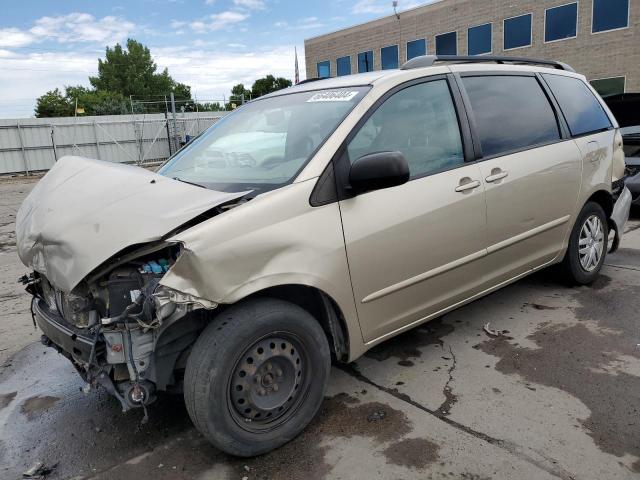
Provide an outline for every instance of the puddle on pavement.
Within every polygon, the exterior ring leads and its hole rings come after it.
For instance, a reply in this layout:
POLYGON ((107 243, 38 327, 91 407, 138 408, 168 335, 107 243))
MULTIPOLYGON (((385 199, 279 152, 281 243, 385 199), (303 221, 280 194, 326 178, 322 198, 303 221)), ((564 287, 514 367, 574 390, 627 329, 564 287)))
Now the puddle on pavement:
POLYGON ((390 463, 410 468, 423 469, 438 460, 438 456, 439 446, 429 440, 421 438, 411 438, 398 441, 385 449, 384 454, 390 463))
POLYGON ((27 399, 22 403, 21 408, 21 412, 26 415, 31 416, 40 411, 45 410, 53 406, 59 399, 58 397, 48 396, 34 396, 27 399))
POLYGON ((13 400, 16 397, 17 393, 16 391, 4 394, 0 394, 0 410, 1 410, 7 407, 13 400))
MULTIPOLYGON (((592 287, 580 287, 575 289, 575 298, 579 305, 574 312, 579 321, 591 320, 597 324, 599 331, 580 323, 570 326, 549 322, 541 324, 535 332, 527 337, 539 348, 526 348, 510 342, 506 337, 500 337, 485 341, 478 345, 479 349, 500 359, 496 365, 497 370, 505 374, 517 374, 529 382, 556 388, 566 392, 578 399, 590 409, 590 417, 580 422, 602 451, 621 457, 627 453, 640 458, 640 444, 638 440, 638 428, 640 424, 640 377, 621 371, 610 373, 602 369, 616 361, 620 354, 640 358, 635 346, 638 341, 638 327, 637 312, 640 307, 640 287, 628 285, 612 287, 610 278, 602 275, 592 287)), ((640 472, 640 461, 633 466, 640 472)))
POLYGON ((444 321, 441 317, 390 339, 374 347, 364 354, 366 357, 380 361, 384 361, 392 357, 398 358, 398 365, 409 367, 414 365, 413 359, 419 358, 422 353, 420 348, 435 345, 441 347, 443 344, 442 338, 449 334, 454 330, 454 326, 444 321))

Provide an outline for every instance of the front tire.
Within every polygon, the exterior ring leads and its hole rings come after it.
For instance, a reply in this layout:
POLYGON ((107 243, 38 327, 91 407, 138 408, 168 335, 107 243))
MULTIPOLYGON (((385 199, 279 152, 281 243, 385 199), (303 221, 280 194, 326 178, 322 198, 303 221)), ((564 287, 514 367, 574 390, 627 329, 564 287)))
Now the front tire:
POLYGON ((188 412, 197 429, 215 446, 229 454, 245 457, 260 455, 283 445, 299 434, 317 413, 325 393, 330 371, 330 352, 326 336, 315 318, 302 308, 283 300, 263 298, 250 300, 231 307, 216 317, 202 333, 196 342, 188 359, 185 374, 184 396, 188 412))
POLYGON ((570 237, 568 248, 561 266, 568 281, 573 284, 588 285, 595 281, 604 263, 607 250, 608 228, 607 219, 603 208, 595 202, 587 202, 578 216, 570 237))

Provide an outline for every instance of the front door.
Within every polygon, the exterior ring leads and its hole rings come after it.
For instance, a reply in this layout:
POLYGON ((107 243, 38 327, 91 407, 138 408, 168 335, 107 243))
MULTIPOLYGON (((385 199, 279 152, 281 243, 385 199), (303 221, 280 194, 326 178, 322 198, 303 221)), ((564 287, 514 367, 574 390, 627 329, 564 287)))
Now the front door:
POLYGON ((421 321, 477 291, 484 276, 477 261, 484 256, 486 207, 479 166, 465 162, 458 118, 447 79, 441 78, 402 88, 384 101, 367 120, 349 143, 345 153, 347 163, 370 153, 384 151, 401 151, 409 162, 411 176, 410 182, 397 187, 365 193, 340 202, 347 254, 358 314, 365 341, 369 342, 421 321))

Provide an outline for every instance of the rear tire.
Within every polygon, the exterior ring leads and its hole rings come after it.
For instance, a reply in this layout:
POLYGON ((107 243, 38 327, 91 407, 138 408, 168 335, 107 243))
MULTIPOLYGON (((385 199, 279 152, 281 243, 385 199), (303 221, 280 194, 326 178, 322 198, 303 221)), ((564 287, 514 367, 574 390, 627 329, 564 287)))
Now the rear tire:
POLYGON ((578 216, 569 240, 568 248, 562 263, 562 268, 566 278, 571 284, 588 285, 595 281, 604 263, 607 251, 608 227, 606 215, 602 207, 594 202, 587 202, 578 216))
POLYGON ((184 388, 184 396, 188 412, 197 429, 215 446, 229 454, 244 457, 259 455, 283 445, 298 435, 315 416, 323 399, 330 373, 330 353, 326 335, 314 317, 298 306, 282 300, 262 298, 250 300, 231 307, 216 317, 201 334, 194 346, 186 365, 184 388))

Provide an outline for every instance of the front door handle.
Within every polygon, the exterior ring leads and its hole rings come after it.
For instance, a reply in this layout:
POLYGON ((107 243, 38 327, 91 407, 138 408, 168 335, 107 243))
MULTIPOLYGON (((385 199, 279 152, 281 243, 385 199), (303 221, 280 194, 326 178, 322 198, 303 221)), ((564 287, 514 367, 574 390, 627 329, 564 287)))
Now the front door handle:
POLYGON ((508 172, 498 168, 496 169, 492 169, 491 174, 485 178, 485 181, 489 183, 498 181, 508 176, 508 172))
POLYGON ((467 177, 461 179, 460 183, 455 189, 456 192, 462 192, 474 189, 480 186, 480 182, 476 180, 473 180, 467 177))

